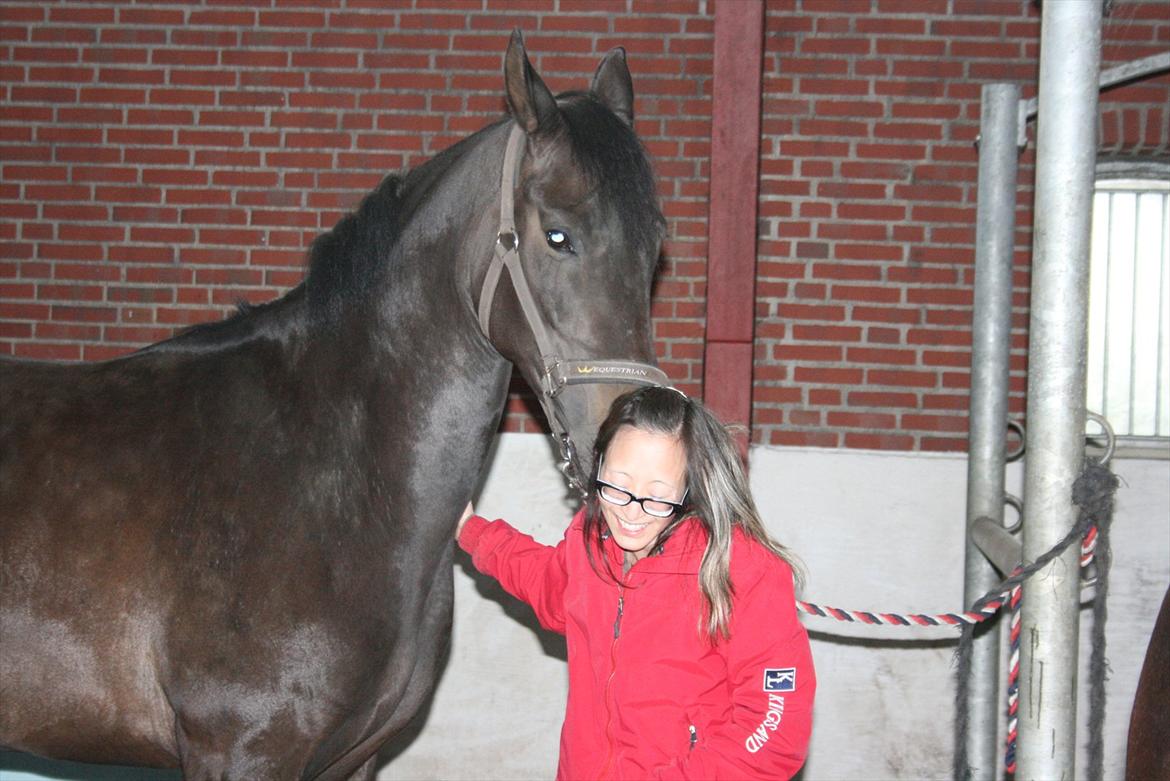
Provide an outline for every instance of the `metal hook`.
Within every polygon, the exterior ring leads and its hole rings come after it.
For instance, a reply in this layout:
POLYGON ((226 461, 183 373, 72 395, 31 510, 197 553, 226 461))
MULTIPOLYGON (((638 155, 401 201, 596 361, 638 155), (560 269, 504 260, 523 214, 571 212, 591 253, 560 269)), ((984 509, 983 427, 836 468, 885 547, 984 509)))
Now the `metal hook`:
POLYGON ((1106 440, 1105 451, 1097 460, 1098 465, 1103 466, 1107 465, 1110 461, 1115 451, 1116 445, 1116 435, 1111 425, 1105 417, 1097 413, 1090 411, 1086 411, 1086 419, 1098 424, 1101 428, 1106 440))
POLYGON ((554 438, 560 449, 560 458, 557 467, 567 482, 570 490, 575 492, 582 501, 587 497, 587 489, 578 478, 575 460, 575 446, 567 433, 554 438))

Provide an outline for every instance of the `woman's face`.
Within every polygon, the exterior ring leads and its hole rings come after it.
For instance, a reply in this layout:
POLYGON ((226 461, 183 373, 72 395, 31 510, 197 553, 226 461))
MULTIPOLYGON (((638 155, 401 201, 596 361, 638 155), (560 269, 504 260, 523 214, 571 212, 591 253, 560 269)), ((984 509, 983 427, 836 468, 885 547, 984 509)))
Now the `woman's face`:
MULTIPOLYGON (((599 475, 600 479, 638 498, 657 499, 672 503, 682 503, 686 490, 686 456, 684 447, 676 436, 651 432, 629 426, 621 426, 612 438, 603 456, 599 475)), ((651 551, 659 535, 673 519, 656 517, 645 512, 639 502, 633 501, 622 507, 605 500, 604 495, 598 502, 612 537, 622 549, 641 559, 651 551)))

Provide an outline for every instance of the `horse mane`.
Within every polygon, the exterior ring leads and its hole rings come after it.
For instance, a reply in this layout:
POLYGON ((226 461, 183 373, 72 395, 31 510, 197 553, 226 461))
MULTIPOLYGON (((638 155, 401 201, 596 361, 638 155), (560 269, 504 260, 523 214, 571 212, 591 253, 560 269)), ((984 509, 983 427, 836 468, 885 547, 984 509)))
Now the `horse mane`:
POLYGON ((306 278, 303 282, 312 319, 335 321, 344 309, 363 301, 370 292, 379 288, 378 281, 385 276, 388 256, 399 236, 403 223, 402 206, 403 177, 391 173, 377 187, 365 196, 357 208, 344 216, 329 230, 316 237, 309 248, 306 278))
POLYGON ((442 178, 456 161, 478 142, 489 129, 505 122, 505 118, 441 151, 425 162, 401 174, 389 174, 375 189, 365 196, 358 208, 341 218, 332 229, 318 236, 311 245, 305 282, 310 313, 317 320, 335 318, 341 311, 362 301, 370 292, 379 290, 389 267, 389 256, 404 227, 410 220, 420 199, 418 194, 427 192, 433 183, 442 178))
MULTIPOLYGON (((305 280, 282 297, 263 304, 238 303, 236 313, 223 320, 195 325, 148 349, 217 349, 242 343, 262 334, 280 335, 289 325, 280 314, 301 301, 313 327, 340 323, 345 312, 368 303, 371 295, 382 289, 394 247, 423 194, 490 129, 509 121, 507 115, 485 129, 457 142, 417 167, 400 174, 390 174, 362 200, 356 209, 342 217, 331 229, 315 237, 307 253, 305 280)), ((576 164, 620 214, 626 241, 643 253, 654 246, 665 234, 665 221, 659 207, 652 168, 646 151, 633 131, 589 92, 571 91, 556 96, 564 118, 567 138, 576 164)))

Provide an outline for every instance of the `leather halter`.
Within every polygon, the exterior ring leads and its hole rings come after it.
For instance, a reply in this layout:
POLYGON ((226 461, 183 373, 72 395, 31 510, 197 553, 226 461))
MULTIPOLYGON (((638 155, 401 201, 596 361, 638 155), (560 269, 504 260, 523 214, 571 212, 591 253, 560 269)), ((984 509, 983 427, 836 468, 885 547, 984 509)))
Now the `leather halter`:
POLYGON ((515 225, 514 191, 519 172, 526 135, 520 125, 513 125, 508 139, 501 178, 500 221, 494 253, 485 278, 478 303, 478 316, 481 329, 490 342, 490 317, 496 290, 503 270, 507 268, 523 313, 537 344, 541 369, 538 399, 545 413, 559 449, 560 460, 558 466, 573 489, 584 495, 585 489, 581 480, 573 474, 575 449, 564 416, 560 393, 568 385, 607 383, 619 383, 671 387, 667 375, 655 366, 630 360, 568 358, 560 356, 554 349, 545 324, 533 297, 520 261, 519 240, 515 225))

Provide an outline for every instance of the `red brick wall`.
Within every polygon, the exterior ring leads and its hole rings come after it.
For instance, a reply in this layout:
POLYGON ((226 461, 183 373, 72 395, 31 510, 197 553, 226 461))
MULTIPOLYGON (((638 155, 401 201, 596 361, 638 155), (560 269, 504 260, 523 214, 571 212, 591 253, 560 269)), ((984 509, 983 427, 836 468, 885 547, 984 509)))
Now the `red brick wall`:
MULTIPOLYGON (((967 427, 977 165, 981 85, 1006 81, 1020 84, 1024 97, 1034 97, 1038 70, 1039 12, 1032 2, 985 0, 876 0, 859 14, 859 3, 826 2, 768 3, 766 51, 753 433, 756 442, 908 450, 964 450, 967 427)), ((1104 152, 1167 156, 1170 77, 1102 95, 1104 152)), ((1165 51, 1170 45, 1170 19, 1165 4, 1118 1, 1104 27, 1103 68, 1165 51)), ((1021 418, 1025 408, 1028 282, 1033 145, 1021 157, 1010 411, 1021 418)))
MULTIPOLYGON (((502 53, 512 27, 523 28, 533 61, 554 90, 584 87, 601 54, 616 44, 628 49, 637 95, 638 129, 655 162, 670 233, 653 303, 660 361, 684 389, 701 393, 713 6, 701 0, 395 0, 152 3, 4 1, 0 15, 0 352, 39 358, 97 360, 121 354, 188 324, 223 316, 238 299, 267 300, 299 281, 306 246, 388 172, 414 165, 501 114, 502 53)), ((1010 79, 1034 95, 1039 17, 1029 0, 770 1, 767 6, 754 435, 756 442, 909 449, 962 449, 965 430, 978 99, 981 84, 1010 79)), ((1107 94, 1103 147, 1112 154, 1167 154, 1168 79, 1107 94)), ((1158 2, 1117 2, 1106 28, 1105 62, 1110 65, 1167 49, 1170 27, 1158 2)), ((1026 338, 1030 149, 1024 157, 1012 406, 1022 412, 1026 338)), ((520 395, 511 402, 506 428, 537 429, 520 395)))

